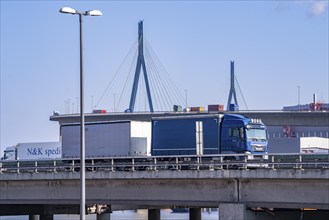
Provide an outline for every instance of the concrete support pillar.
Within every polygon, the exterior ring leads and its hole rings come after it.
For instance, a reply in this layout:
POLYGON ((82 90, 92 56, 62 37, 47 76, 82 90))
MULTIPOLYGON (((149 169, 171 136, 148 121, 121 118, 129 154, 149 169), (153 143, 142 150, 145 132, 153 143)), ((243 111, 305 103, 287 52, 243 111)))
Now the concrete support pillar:
POLYGON ((54 216, 52 215, 40 215, 40 220, 54 220, 54 216))
POLYGON ((110 220, 110 213, 103 213, 101 214, 97 214, 96 216, 96 220, 110 220))
POLYGON ((160 209, 148 209, 148 220, 158 220, 162 219, 160 217, 160 209))
POLYGON ((201 208, 190 208, 189 211, 189 219, 192 220, 201 220, 201 208))
POLYGON ((29 215, 29 220, 39 220, 39 215, 29 215))
POLYGON ((245 204, 228 204, 224 203, 219 205, 219 220, 242 220, 246 219, 246 208, 245 204))

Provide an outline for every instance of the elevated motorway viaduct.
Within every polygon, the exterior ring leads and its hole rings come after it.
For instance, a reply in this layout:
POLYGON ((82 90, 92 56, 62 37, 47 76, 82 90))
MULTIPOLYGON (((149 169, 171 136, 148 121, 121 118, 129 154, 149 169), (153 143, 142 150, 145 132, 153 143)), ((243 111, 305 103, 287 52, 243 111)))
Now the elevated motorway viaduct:
MULTIPOLYGON (((267 125, 268 129, 269 138, 282 138, 287 135, 284 130, 288 127, 294 137, 318 137, 329 138, 329 111, 317 112, 287 112, 279 111, 275 112, 265 111, 241 111, 234 113, 243 115, 252 118, 260 118, 267 125)), ((91 114, 86 114, 86 122, 112 121, 117 120, 133 120, 150 121, 154 117, 162 117, 180 115, 207 114, 209 113, 187 112, 156 112, 152 113, 144 112, 139 113, 113 113, 91 114)), ((61 125, 69 123, 79 123, 80 119, 78 114, 74 114, 70 115, 54 115, 50 117, 50 121, 57 121, 61 125)), ((225 112, 229 114, 233 112, 225 112)))
MULTIPOLYGON (((279 111, 275 112, 267 111, 242 111, 238 112, 225 112, 228 113, 234 113, 244 115, 251 118, 259 118, 263 120, 266 125, 271 126, 282 126, 286 125, 299 126, 313 126, 328 127, 329 121, 329 111, 317 112, 284 112, 279 111)), ((209 113, 185 112, 156 112, 152 113, 148 112, 144 112, 136 113, 97 113, 85 114, 86 122, 106 121, 121 120, 150 120, 154 117, 160 117, 180 115, 205 114, 209 113)), ((80 122, 79 114, 69 114, 67 115, 54 115, 50 117, 50 120, 59 122, 59 124, 76 123, 80 122)))
MULTIPOLYGON (((148 208, 153 210, 149 216, 157 216, 148 219, 160 219, 157 209, 166 207, 179 206, 194 208, 194 215, 189 219, 201 219, 199 207, 219 207, 219 219, 280 219, 275 217, 275 209, 280 208, 298 209, 309 208, 324 210, 317 213, 316 219, 327 219, 329 207, 329 169, 309 169, 305 170, 293 169, 272 170, 268 169, 257 169, 255 170, 219 170, 215 171, 207 170, 198 171, 194 170, 170 171, 172 170, 156 171, 117 172, 102 171, 86 173, 86 204, 105 204, 110 206, 114 209, 119 206, 148 208), (250 216, 245 208, 274 208, 272 215, 256 215, 250 216)), ((33 214, 21 207, 30 207, 30 211, 37 207, 46 207, 45 215, 50 216, 59 212, 77 212, 79 203, 79 172, 53 172, 37 173, 31 172, 29 173, 4 173, 0 175, 0 215, 17 214, 33 214)), ((110 215, 107 215, 96 219, 110 219, 110 215)))

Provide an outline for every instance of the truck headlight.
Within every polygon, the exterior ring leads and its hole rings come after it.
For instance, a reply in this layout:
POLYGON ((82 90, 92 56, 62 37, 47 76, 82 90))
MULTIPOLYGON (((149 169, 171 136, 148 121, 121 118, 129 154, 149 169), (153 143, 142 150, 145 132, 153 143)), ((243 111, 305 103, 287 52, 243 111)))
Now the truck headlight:
POLYGON ((245 153, 247 156, 248 161, 249 160, 253 160, 254 159, 254 155, 252 154, 250 153, 252 152, 246 151, 245 153))

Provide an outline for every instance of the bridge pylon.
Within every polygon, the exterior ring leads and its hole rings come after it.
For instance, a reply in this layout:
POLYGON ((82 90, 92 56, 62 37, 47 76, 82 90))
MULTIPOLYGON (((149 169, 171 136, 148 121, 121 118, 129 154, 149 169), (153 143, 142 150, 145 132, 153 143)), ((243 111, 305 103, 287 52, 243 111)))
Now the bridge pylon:
POLYGON ((140 75, 141 69, 143 69, 143 71, 147 95, 149 104, 150 112, 154 112, 151 95, 150 89, 147 72, 145 63, 143 45, 143 21, 139 21, 138 26, 138 54, 136 67, 133 85, 130 101, 129 108, 129 109, 132 113, 134 110, 136 98, 138 86, 140 75))
POLYGON ((227 105, 227 111, 233 110, 231 109, 232 99, 233 97, 234 99, 234 103, 236 107, 238 107, 238 103, 236 95, 235 87, 234 82, 235 78, 234 71, 234 61, 230 61, 230 66, 231 78, 230 89, 227 105))

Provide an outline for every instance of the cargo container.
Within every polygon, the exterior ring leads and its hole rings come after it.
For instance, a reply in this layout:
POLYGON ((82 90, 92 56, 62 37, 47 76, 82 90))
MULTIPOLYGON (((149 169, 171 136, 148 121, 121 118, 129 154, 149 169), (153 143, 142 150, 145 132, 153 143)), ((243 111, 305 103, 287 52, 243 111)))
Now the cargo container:
POLYGON ((208 105, 208 112, 223 112, 224 110, 224 105, 208 105))
MULTIPOLYGON (((110 122, 85 123, 85 157, 88 158, 120 156, 134 156, 136 155, 149 156, 151 149, 151 122, 135 121, 114 121, 110 122)), ((80 124, 67 124, 60 127, 60 135, 62 146, 62 158, 80 158, 80 124)))
POLYGON ((240 115, 226 114, 200 114, 200 115, 161 117, 152 119, 152 156, 163 155, 191 155, 214 154, 250 154, 250 159, 258 155, 266 160, 268 151, 267 146, 267 129, 260 119, 251 119, 240 115))
POLYGON ((4 156, 0 159, 3 160, 39 160, 50 159, 61 158, 61 147, 60 142, 34 142, 30 143, 19 143, 13 146, 9 147, 7 147, 4 151, 4 156))
POLYGON ((102 109, 98 109, 100 110, 93 110, 93 113, 107 113, 107 111, 102 109))
POLYGON ((204 112, 205 110, 205 108, 203 107, 192 107, 191 106, 190 111, 194 112, 192 111, 197 112, 204 112))

